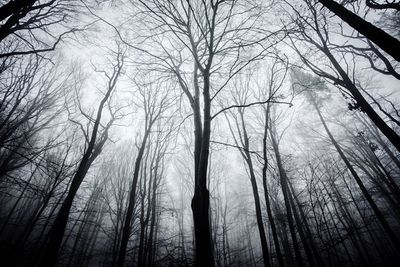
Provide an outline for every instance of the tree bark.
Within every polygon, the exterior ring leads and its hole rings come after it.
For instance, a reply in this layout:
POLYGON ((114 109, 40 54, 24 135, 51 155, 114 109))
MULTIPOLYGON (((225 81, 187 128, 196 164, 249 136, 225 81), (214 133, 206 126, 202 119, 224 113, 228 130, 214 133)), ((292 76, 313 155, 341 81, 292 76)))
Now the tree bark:
POLYGON ((318 0, 323 6, 327 8, 357 31, 373 42, 383 50, 394 58, 395 60, 400 61, 400 41, 385 32, 381 29, 368 22, 352 12, 348 10, 343 6, 336 2, 332 0, 318 0))
POLYGON ((210 202, 209 197, 209 192, 207 188, 207 176, 211 128, 211 113, 210 88, 210 77, 209 70, 205 70, 203 73, 204 84, 203 89, 204 111, 204 117, 203 128, 200 141, 198 136, 201 131, 195 123, 195 130, 196 134, 195 141, 195 165, 198 169, 195 170, 195 186, 194 195, 192 199, 191 206, 193 214, 194 224, 196 253, 194 266, 197 267, 207 266, 214 267, 214 260, 209 217, 209 206, 210 202))
POLYGON ((342 79, 343 80, 341 85, 347 89, 352 95, 363 112, 365 112, 371 120, 387 138, 396 148, 400 153, 400 136, 391 128, 387 124, 372 107, 367 101, 358 89, 333 55, 329 50, 325 43, 324 43, 323 51, 329 59, 334 67, 338 72, 342 79))

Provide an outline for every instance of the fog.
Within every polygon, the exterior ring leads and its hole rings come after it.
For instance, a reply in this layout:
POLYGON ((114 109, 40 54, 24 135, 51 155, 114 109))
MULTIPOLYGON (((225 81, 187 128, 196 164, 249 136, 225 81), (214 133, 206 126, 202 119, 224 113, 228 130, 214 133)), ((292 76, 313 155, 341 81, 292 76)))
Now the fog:
POLYGON ((400 78, 399 1, 355 1, 313 0, 271 1, 242 0, 109 0, 14 0, 0 2, 0 262, 4 266, 211 266, 397 266, 400 262, 400 139, 399 82, 400 78))

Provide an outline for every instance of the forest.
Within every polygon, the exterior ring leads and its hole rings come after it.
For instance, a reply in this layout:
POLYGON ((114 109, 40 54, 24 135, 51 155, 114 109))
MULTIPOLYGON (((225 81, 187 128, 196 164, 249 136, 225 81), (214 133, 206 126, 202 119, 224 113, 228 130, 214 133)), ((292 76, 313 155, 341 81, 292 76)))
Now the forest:
POLYGON ((400 0, 33 0, 0 0, 0 266, 45 267, 128 266, 151 267, 172 266, 217 267, 230 266, 269 267, 400 266, 400 0))

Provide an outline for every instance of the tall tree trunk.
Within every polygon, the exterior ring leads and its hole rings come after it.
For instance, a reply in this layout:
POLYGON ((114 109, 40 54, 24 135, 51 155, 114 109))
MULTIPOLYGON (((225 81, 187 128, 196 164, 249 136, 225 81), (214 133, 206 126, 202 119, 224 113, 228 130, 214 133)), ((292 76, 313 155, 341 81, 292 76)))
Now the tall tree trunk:
POLYGON ((156 212, 157 204, 156 206, 157 190, 157 185, 158 167, 159 161, 158 159, 156 160, 155 171, 153 181, 152 192, 151 201, 149 209, 151 209, 150 226, 148 242, 148 248, 147 261, 150 267, 151 266, 153 265, 153 259, 152 257, 154 248, 153 243, 157 240, 154 240, 154 233, 156 221, 156 212))
POLYGON ((264 225, 262 217, 260 200, 256 178, 254 172, 253 165, 250 157, 247 161, 248 166, 250 175, 250 179, 251 181, 253 194, 255 205, 256 217, 259 234, 261 245, 263 255, 264 265, 265 266, 271 266, 269 253, 268 248, 268 247, 264 225))
POLYGON ((75 175, 73 179, 69 190, 66 198, 63 203, 51 228, 49 232, 50 238, 47 245, 42 259, 40 262, 40 266, 54 266, 57 260, 58 251, 60 247, 64 234, 68 220, 73 201, 80 186, 91 164, 90 153, 86 153, 81 162, 75 175))
MULTIPOLYGON (((209 192, 207 188, 207 176, 211 128, 211 111, 210 88, 210 74, 208 69, 203 72, 203 78, 204 82, 203 89, 204 115, 203 130, 200 129, 195 121, 195 169, 195 184, 194 195, 192 199, 191 206, 193 214, 195 238, 195 260, 194 267, 200 267, 206 266, 213 267, 214 265, 214 260, 209 215, 209 207, 210 201, 209 192), (199 140, 199 135, 201 136, 199 140)), ((195 120, 199 120, 199 117, 195 118, 195 120)))
POLYGON ((241 132, 240 140, 242 140, 242 145, 243 149, 237 144, 239 151, 247 165, 248 170, 250 178, 254 200, 256 216, 257 225, 259 233, 260 240, 263 257, 264 262, 264 266, 271 266, 270 258, 264 225, 262 217, 261 206, 256 177, 252 160, 250 152, 250 148, 249 139, 246 128, 244 114, 244 110, 239 110, 240 121, 241 129, 238 129, 239 133, 241 132))
POLYGON ((400 61, 400 41, 385 32, 381 29, 368 22, 352 12, 348 10, 343 6, 336 2, 332 0, 318 0, 323 6, 327 8, 357 31, 373 42, 377 45, 383 50, 394 58, 398 61, 400 61))
POLYGON ((284 267, 283 256, 281 250, 277 231, 275 223, 275 219, 272 212, 269 193, 267 179, 268 160, 267 151, 267 142, 269 122, 269 116, 270 106, 268 102, 265 112, 264 134, 263 135, 263 161, 264 159, 262 171, 263 184, 264 196, 266 205, 267 213, 271 228, 274 244, 275 250, 277 257, 278 263, 280 267, 284 267))
POLYGON ((50 237, 42 258, 39 265, 44 266, 53 266, 56 264, 58 252, 64 235, 73 201, 76 195, 78 190, 94 160, 99 156, 104 145, 108 138, 108 131, 112 124, 114 117, 106 125, 100 138, 98 138, 102 115, 103 110, 115 87, 123 66, 123 58, 121 59, 121 55, 119 52, 118 55, 117 64, 114 66, 112 75, 108 76, 108 86, 104 95, 99 104, 93 125, 92 131, 89 139, 86 144, 86 149, 84 150, 84 154, 79 164, 76 172, 73 178, 66 197, 49 232, 50 237))
MULTIPOLYGON (((145 260, 144 256, 145 250, 145 237, 147 232, 148 212, 150 211, 149 206, 146 209, 146 202, 145 204, 146 197, 150 197, 147 191, 147 163, 149 155, 149 151, 148 149, 144 161, 144 165, 142 169, 140 177, 141 177, 139 184, 140 202, 140 217, 139 221, 140 225, 139 244, 138 251, 138 266, 141 267, 145 265, 145 260)), ((151 173, 150 176, 150 180, 149 185, 151 182, 151 173)))
POLYGON ((121 242, 119 250, 117 263, 116 267, 123 267, 125 260, 127 246, 129 238, 131 231, 131 227, 132 219, 134 208, 136 201, 136 190, 139 177, 141 162, 144 154, 147 141, 148 137, 150 133, 150 129, 146 129, 143 139, 141 144, 135 161, 134 172, 131 186, 129 196, 129 201, 123 228, 122 233, 121 242))
MULTIPOLYGON (((363 112, 365 112, 370 119, 396 148, 400 153, 400 136, 391 128, 388 125, 371 106, 358 89, 347 74, 345 70, 341 67, 339 63, 330 51, 326 44, 326 40, 322 40, 324 43, 322 50, 326 55, 329 59, 334 67, 342 78, 342 81, 339 83, 348 90, 355 100, 363 112)), ((397 50, 400 51, 400 49, 397 50)))

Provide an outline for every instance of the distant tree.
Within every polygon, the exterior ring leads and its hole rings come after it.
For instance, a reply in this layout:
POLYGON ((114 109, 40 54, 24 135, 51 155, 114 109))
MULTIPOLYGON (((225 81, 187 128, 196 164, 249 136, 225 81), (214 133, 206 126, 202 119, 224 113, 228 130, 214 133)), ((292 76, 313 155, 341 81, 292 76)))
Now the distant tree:
POLYGON ((310 103, 315 109, 322 124, 330 140, 333 145, 353 177, 377 218, 386 232, 389 238, 398 251, 400 251, 400 242, 391 226, 389 224, 383 213, 381 211, 367 188, 359 175, 352 165, 348 158, 345 154, 342 148, 333 136, 322 114, 321 110, 323 99, 318 97, 318 90, 323 91, 328 91, 328 89, 324 82, 318 78, 315 78, 309 75, 306 75, 297 70, 294 76, 294 83, 298 85, 298 87, 305 89, 304 92, 307 98, 310 103))

